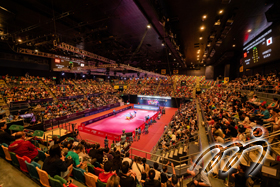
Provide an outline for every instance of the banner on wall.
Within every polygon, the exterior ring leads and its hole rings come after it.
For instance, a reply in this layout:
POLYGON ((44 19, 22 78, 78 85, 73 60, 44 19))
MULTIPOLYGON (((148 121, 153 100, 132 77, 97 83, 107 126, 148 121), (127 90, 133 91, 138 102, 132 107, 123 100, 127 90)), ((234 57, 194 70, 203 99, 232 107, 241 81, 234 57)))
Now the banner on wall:
POLYGON ((166 69, 161 69, 161 74, 164 75, 166 74, 166 69))
POLYGON ((173 74, 176 75, 179 73, 179 70, 173 70, 173 74))
POLYGON ((224 84, 227 84, 229 81, 229 77, 224 77, 224 84))

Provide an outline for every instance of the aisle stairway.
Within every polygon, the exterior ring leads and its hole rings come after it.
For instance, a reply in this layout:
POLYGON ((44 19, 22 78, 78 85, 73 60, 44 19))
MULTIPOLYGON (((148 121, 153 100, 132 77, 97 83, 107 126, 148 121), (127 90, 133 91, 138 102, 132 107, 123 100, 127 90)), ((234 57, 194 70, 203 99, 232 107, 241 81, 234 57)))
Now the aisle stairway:
MULTIPOLYGON (((159 163, 166 163, 166 162, 162 157, 166 158, 166 159, 169 158, 177 161, 179 162, 173 163, 175 167, 179 165, 180 165, 180 161, 180 157, 185 157, 188 153, 188 146, 185 144, 181 144, 177 146, 169 149, 170 150, 159 150, 155 153, 159 156, 157 157, 153 157, 153 160, 159 163)), ((186 158, 181 159, 184 160, 186 160, 186 158)), ((183 161, 181 164, 184 164, 183 161)))
POLYGON ((157 95, 159 88, 162 82, 162 80, 159 80, 159 82, 155 92, 154 95, 157 95))
POLYGON ((39 80, 39 84, 43 86, 41 87, 44 87, 50 94, 54 101, 57 101, 57 99, 55 95, 54 94, 46 84, 41 80, 39 80))
POLYGON ((147 84, 147 80, 143 85, 141 82, 142 85, 137 94, 139 94, 137 95, 141 94, 143 88, 145 88, 147 84))
MULTIPOLYGON (((9 109, 9 107, 4 98, 0 93, 0 108, 1 106, 2 110, 6 110, 6 114, 9 115, 10 114, 9 109)), ((0 82, 0 87, 8 87, 5 81, 1 79, 0 82)))
MULTIPOLYGON (((84 89, 80 89, 74 81, 72 81, 73 84, 75 88, 76 88, 82 92, 84 96, 85 95, 87 94, 82 90, 84 89)), ((82 87, 84 85, 79 85, 82 87)))

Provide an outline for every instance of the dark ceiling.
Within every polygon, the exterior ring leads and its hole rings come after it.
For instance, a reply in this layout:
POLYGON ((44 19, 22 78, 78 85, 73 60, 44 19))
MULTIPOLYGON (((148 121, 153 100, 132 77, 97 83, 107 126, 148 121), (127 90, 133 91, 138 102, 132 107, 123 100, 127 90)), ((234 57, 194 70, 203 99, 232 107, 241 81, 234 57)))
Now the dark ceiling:
POLYGON ((174 28, 173 32, 177 33, 187 63, 190 64, 201 63, 202 59, 209 64, 215 64, 225 53, 235 55, 242 49, 243 44, 248 37, 254 35, 267 24, 265 13, 271 6, 271 4, 265 4, 266 0, 218 0, 214 1, 204 0, 198 0, 190 2, 188 1, 180 1, 166 0, 167 13, 171 19, 171 28, 174 28), (220 20, 220 25, 214 25, 214 24, 220 20), (218 41, 223 43, 217 45, 218 41), (208 16, 204 19, 203 19, 204 15, 208 16), (253 30, 249 33, 248 33, 249 29, 253 30), (215 55, 210 55, 212 51, 215 55), (201 30, 202 25, 205 29, 201 30), (212 34, 213 38, 209 38, 212 34), (210 47, 206 46, 210 43, 210 47), (200 53, 197 52, 200 48, 200 53), (215 53, 212 50, 214 49, 215 53))
POLYGON ((124 63, 147 70, 158 71, 162 68, 181 69, 194 65, 198 68, 206 64, 218 64, 225 56, 230 57, 242 55, 242 46, 245 40, 255 35, 268 24, 264 13, 272 4, 265 4, 266 0, 220 0, 198 0, 194 1, 178 0, 107 0, 25 0, 9 0, 0 2, 0 28, 3 32, 0 41, 15 50, 16 47, 28 48, 63 55, 75 55, 53 47, 53 40, 55 39, 119 62, 124 63), (213 25, 219 19, 221 23, 218 27, 213 25), (219 39, 223 43, 219 46, 215 45, 219 39), (202 21, 202 15, 207 15, 206 19, 202 21), (205 27, 204 31, 199 30, 201 26, 205 27), (147 24, 151 24, 152 28, 148 29, 147 24), (22 39, 21 43, 17 42, 18 38, 22 39), (222 14, 218 14, 220 10, 224 10, 222 14), (210 35, 216 36, 211 40, 210 35), (253 31, 248 33, 248 28, 253 31), (200 54, 196 53, 200 48, 200 54), (207 54, 203 57, 205 50, 207 54), (204 37, 200 41, 199 37, 204 37), (207 47, 210 42, 211 46, 207 47))

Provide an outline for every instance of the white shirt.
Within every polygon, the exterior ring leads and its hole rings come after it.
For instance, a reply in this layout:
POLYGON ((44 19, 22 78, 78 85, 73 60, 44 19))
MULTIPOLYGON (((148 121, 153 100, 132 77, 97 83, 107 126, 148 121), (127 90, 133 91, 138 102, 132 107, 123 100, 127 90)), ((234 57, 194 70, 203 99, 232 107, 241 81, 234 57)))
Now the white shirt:
POLYGON ((171 138, 172 136, 172 141, 176 141, 176 135, 172 134, 172 135, 171 138))
POLYGON ((141 173, 144 172, 144 168, 143 165, 137 163, 137 165, 136 165, 135 161, 132 165, 132 172, 133 170, 136 174, 136 178, 137 176, 138 181, 141 181, 141 173), (139 169, 137 168, 139 167, 139 169), (138 170, 140 169, 140 171, 138 170), (137 166, 138 164, 138 167, 137 166))
POLYGON ((224 139, 219 136, 217 136, 216 141, 217 142, 223 144, 224 143, 224 139))
POLYGON ((246 116, 244 120, 244 121, 247 125, 249 122, 249 117, 246 116))
POLYGON ((244 134, 239 134, 237 137, 238 140, 245 142, 246 140, 246 138, 244 134))
POLYGON ((124 159, 123 157, 122 163, 126 161, 130 164, 128 165, 131 166, 132 162, 132 161, 129 157, 125 157, 124 159))
POLYGON ((153 169, 155 172, 155 176, 154 180, 159 180, 159 179, 161 175, 161 173, 157 170, 153 169))

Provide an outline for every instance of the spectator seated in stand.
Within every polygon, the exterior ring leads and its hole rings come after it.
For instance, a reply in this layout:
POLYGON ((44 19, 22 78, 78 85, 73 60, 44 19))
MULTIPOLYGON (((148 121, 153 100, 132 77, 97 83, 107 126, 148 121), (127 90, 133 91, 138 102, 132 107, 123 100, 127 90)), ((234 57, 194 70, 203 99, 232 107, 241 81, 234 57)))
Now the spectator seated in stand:
POLYGON ((78 168, 85 169, 87 166, 87 164, 82 162, 80 162, 79 156, 78 154, 83 151, 84 148, 83 145, 79 144, 73 148, 75 149, 73 150, 68 151, 67 156, 66 154, 66 158, 72 158, 73 160, 73 166, 78 168))
POLYGON ((110 161, 108 161, 104 163, 104 170, 103 172, 99 174, 98 178, 101 182, 106 183, 107 183, 108 179, 113 175, 117 175, 113 172, 112 171, 113 163, 110 161))
POLYGON ((64 155, 62 155, 60 146, 57 144, 56 144, 52 146, 51 147, 49 151, 50 156, 47 157, 44 162, 43 167, 42 169, 48 173, 51 177, 54 177, 56 175, 60 176, 63 178, 68 179, 73 169, 73 164, 70 164, 65 161, 65 159, 64 155))
POLYGON ((0 144, 6 143, 8 145, 13 141, 15 140, 15 136, 12 136, 5 131, 6 128, 7 130, 7 126, 6 122, 0 122, 0 144))
POLYGON ((26 140, 26 136, 24 132, 17 132, 15 135, 15 141, 11 144, 9 146, 8 150, 11 152, 13 152, 21 157, 26 156, 32 160, 34 160, 38 155, 38 151, 37 149, 30 141, 26 140))

